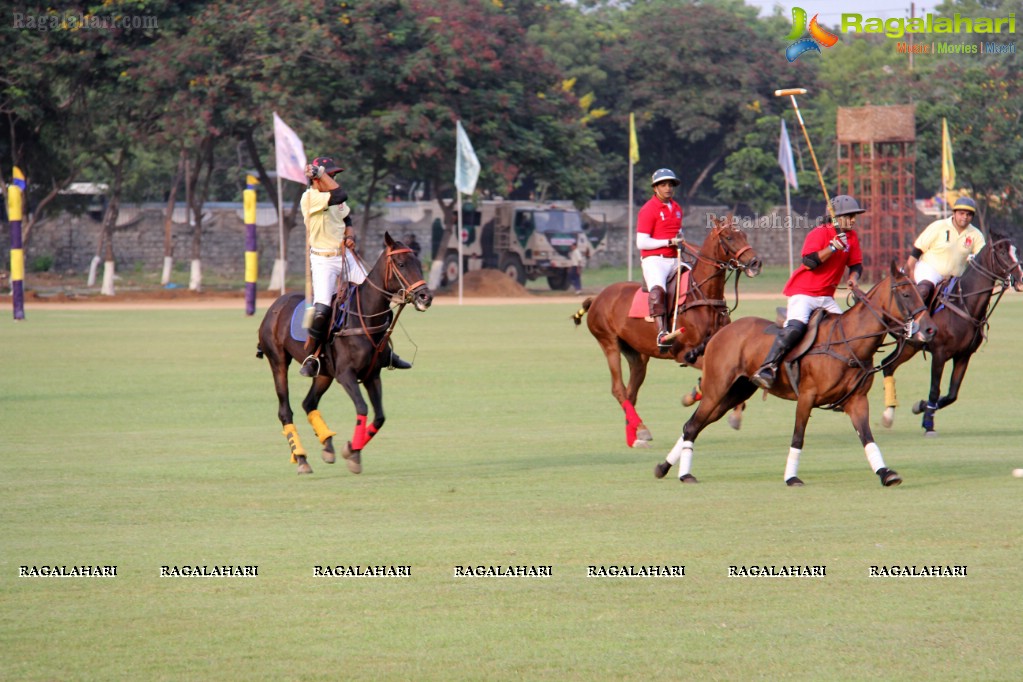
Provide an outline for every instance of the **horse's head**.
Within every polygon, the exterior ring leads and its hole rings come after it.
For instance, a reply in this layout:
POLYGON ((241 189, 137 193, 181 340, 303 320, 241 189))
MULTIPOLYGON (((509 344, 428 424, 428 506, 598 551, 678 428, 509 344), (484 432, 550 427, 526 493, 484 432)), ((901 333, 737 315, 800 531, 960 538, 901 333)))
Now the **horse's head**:
POLYGON ((383 257, 386 261, 382 285, 386 292, 402 302, 413 304, 417 311, 424 311, 432 304, 433 296, 425 281, 419 259, 411 249, 402 243, 393 239, 388 233, 384 232, 385 250, 383 257))
POLYGON ((711 256, 732 270, 742 270, 749 277, 755 277, 761 272, 762 263, 756 252, 750 245, 744 232, 735 225, 733 216, 729 216, 713 219, 714 226, 709 237, 710 242, 709 246, 714 250, 711 256))
POLYGON ((977 258, 983 257, 983 266, 994 279, 1010 284, 1018 291, 1023 291, 1023 268, 1019 260, 1019 251, 1011 239, 992 233, 992 239, 980 253, 977 258))
POLYGON ((929 342, 935 336, 936 328, 931 318, 916 286, 910 277, 898 267, 897 262, 893 259, 890 264, 891 284, 885 297, 882 306, 887 315, 901 326, 904 337, 923 343, 929 342))

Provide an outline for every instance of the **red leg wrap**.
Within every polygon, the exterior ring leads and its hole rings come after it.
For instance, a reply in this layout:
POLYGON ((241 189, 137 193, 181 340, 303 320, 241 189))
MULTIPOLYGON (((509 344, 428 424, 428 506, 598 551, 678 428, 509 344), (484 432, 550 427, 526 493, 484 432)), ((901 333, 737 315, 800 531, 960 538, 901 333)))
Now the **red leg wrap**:
POLYGON ((366 425, 367 415, 357 415, 357 421, 352 438, 352 449, 357 451, 362 449, 369 440, 369 436, 367 436, 366 425))
POLYGON ((366 441, 367 443, 379 432, 375 425, 371 423, 367 426, 366 431, 366 441))
POLYGON ((643 422, 629 400, 627 400, 622 402, 622 407, 626 415, 627 424, 633 427, 636 427, 643 422))

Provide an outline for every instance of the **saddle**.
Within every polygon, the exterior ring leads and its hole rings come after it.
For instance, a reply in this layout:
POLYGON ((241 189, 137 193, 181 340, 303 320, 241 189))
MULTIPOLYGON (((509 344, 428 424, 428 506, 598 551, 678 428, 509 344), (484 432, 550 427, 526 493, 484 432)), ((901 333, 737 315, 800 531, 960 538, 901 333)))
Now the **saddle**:
MULTIPOLYGON (((785 356, 782 360, 781 365, 784 369, 794 392, 798 395, 798 386, 800 374, 799 369, 799 361, 813 346, 817 338, 820 324, 828 314, 823 308, 818 308, 811 315, 807 324, 807 329, 800 340, 785 356)), ((765 333, 777 336, 784 324, 788 309, 779 306, 776 310, 776 318, 775 323, 770 325, 765 329, 765 333)))
MULTIPOLYGON (((677 286, 678 278, 677 272, 672 274, 666 284, 666 310, 675 311, 684 305, 689 287, 690 271, 685 269, 681 275, 681 282, 677 286), (674 300, 676 291, 680 291, 680 295, 677 301, 674 300)), ((644 282, 634 295, 628 314, 628 318, 644 319, 649 322, 653 321, 649 314, 649 292, 644 282)))
MULTIPOLYGON (((336 311, 333 324, 328 333, 328 340, 340 331, 344 326, 348 318, 348 307, 355 289, 354 285, 349 284, 340 302, 338 302, 339 293, 332 296, 332 305, 336 311)), ((303 325, 306 307, 306 299, 302 298, 297 304, 292 314, 289 327, 291 338, 304 344, 308 337, 308 331, 303 325)))

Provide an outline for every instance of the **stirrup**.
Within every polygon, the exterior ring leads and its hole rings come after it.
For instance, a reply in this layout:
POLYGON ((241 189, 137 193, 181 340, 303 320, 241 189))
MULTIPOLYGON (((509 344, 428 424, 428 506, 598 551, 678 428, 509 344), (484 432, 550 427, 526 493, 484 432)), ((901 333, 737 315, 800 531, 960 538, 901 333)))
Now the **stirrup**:
POLYGON ((752 382, 761 388, 766 390, 771 388, 775 382, 777 369, 770 365, 764 365, 751 378, 752 382))
POLYGON ((320 360, 318 355, 309 355, 303 362, 299 372, 301 376, 312 378, 319 374, 320 366, 320 360))
POLYGON ((673 332, 663 331, 658 333, 656 340, 657 345, 662 349, 670 349, 675 339, 677 339, 684 331, 680 329, 673 332))

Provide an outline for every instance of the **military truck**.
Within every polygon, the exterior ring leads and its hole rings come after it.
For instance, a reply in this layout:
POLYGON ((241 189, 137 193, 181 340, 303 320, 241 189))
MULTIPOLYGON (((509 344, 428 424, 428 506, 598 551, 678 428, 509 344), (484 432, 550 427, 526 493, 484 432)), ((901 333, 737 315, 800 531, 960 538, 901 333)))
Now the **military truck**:
POLYGON ((552 290, 567 289, 570 247, 575 244, 587 258, 606 249, 607 226, 602 216, 592 216, 574 209, 549 205, 542 206, 532 202, 498 201, 484 201, 479 211, 473 207, 463 208, 462 261, 459 265, 458 244, 454 238, 455 229, 446 229, 437 250, 437 260, 443 262, 439 272, 431 271, 440 282, 431 281, 430 286, 456 284, 460 274, 484 268, 497 269, 524 286, 528 280, 544 277, 552 290))

